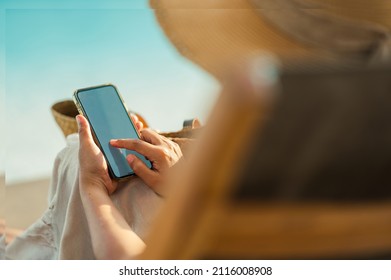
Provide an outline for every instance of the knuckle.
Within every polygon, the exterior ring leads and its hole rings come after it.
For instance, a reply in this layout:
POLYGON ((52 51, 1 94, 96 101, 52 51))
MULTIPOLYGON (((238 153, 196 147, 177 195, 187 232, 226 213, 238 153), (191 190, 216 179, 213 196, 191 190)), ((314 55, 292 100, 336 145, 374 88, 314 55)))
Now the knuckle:
POLYGON ((160 159, 165 159, 170 158, 170 153, 169 149, 168 149, 165 147, 159 147, 159 149, 157 149, 156 153, 160 159))
POLYGON ((169 148, 163 148, 163 154, 166 158, 170 158, 171 156, 171 152, 169 148))
POLYGON ((181 150, 180 149, 179 143, 178 145, 176 142, 172 142, 172 144, 174 148, 175 151, 181 150))
POLYGON ((164 151, 161 147, 157 147, 156 151, 155 149, 155 154, 160 158, 164 157, 164 151))
POLYGON ((133 147, 137 149, 138 147, 139 149, 142 144, 140 139, 134 139, 133 141, 132 139, 132 143, 131 141, 133 147))
POLYGON ((144 136, 149 134, 150 130, 149 128, 142 128, 144 129, 140 130, 140 134, 143 138, 144 136))

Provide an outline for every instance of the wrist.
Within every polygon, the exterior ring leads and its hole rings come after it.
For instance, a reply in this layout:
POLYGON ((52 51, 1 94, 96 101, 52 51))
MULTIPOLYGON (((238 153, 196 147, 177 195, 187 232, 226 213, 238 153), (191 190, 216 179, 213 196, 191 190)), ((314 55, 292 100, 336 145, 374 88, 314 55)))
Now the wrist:
POLYGON ((104 193, 109 196, 109 192, 105 182, 102 180, 93 176, 87 176, 80 174, 79 177, 79 184, 80 192, 99 192, 104 193))

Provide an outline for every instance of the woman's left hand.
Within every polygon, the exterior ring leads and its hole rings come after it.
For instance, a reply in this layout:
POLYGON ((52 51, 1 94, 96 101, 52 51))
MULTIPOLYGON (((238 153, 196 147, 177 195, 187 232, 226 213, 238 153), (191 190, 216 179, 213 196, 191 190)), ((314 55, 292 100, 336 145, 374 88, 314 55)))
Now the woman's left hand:
POLYGON ((81 114, 76 117, 78 123, 79 129, 79 165, 80 163, 79 173, 80 187, 87 187, 91 186, 104 188, 109 194, 113 193, 117 187, 117 183, 110 178, 108 171, 108 167, 105 159, 102 152, 99 148, 95 143, 93 139, 88 121, 81 114))

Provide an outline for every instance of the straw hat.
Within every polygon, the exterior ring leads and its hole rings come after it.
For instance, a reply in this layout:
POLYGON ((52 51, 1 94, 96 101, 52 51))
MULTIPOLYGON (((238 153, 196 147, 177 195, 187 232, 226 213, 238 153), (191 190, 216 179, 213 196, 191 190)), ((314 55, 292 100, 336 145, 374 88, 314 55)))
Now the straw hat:
POLYGON ((232 62, 244 57, 257 53, 261 50, 271 52, 283 59, 292 57, 301 58, 315 56, 337 60, 341 59, 366 61, 391 60, 391 1, 385 0, 278 0, 150 0, 151 7, 155 9, 156 16, 165 33, 181 54, 198 64, 218 78, 222 77, 224 71, 232 62))

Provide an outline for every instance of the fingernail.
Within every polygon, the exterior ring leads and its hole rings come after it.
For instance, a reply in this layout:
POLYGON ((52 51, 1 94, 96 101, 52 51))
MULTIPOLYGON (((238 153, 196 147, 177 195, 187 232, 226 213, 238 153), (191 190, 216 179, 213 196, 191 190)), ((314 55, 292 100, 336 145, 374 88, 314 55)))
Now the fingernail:
POLYGON ((129 164, 133 162, 135 158, 135 156, 131 154, 130 154, 126 157, 129 164))
POLYGON ((80 118, 80 115, 77 115, 76 118, 77 123, 78 127, 79 132, 81 128, 80 118))

